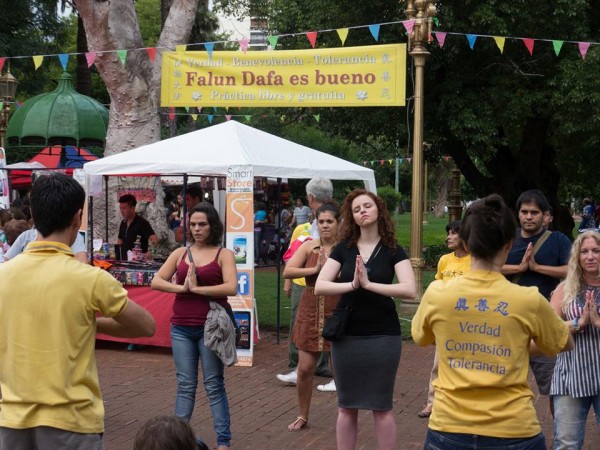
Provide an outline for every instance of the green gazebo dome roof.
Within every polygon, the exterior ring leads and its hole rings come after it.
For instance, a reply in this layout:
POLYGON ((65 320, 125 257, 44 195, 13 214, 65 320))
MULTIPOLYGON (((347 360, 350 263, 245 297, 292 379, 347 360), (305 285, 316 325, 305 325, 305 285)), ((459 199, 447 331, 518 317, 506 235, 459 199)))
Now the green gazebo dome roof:
POLYGON ((6 138, 7 148, 30 146, 41 147, 59 145, 72 145, 78 147, 104 147, 108 124, 108 110, 102 104, 87 96, 80 94, 73 88, 71 76, 65 72, 60 77, 57 88, 52 92, 38 95, 28 100, 13 114, 7 127, 6 138))

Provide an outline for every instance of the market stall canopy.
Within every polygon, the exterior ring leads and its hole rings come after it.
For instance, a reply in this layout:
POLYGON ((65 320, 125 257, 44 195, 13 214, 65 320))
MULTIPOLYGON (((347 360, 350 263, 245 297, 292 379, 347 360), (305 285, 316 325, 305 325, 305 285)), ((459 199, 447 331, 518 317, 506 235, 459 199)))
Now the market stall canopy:
POLYGON ((148 175, 177 175, 186 174, 200 176, 226 176, 229 167, 240 165, 252 165, 254 177, 263 177, 308 179, 316 177, 323 177, 338 180, 364 180, 367 189, 376 192, 376 185, 373 170, 298 144, 231 120, 214 126, 150 144, 84 164, 84 170, 87 175, 119 175, 123 176, 148 175))
POLYGON ((6 133, 7 148, 32 147, 43 147, 59 145, 70 145, 90 148, 95 147, 104 148, 105 141, 108 125, 108 111, 102 104, 91 98, 76 92, 72 85, 71 76, 65 71, 60 78, 56 89, 52 92, 38 95, 26 101, 11 117, 6 133))
POLYGON ((57 147, 49 147, 44 149, 26 163, 17 163, 8 165, 6 169, 11 169, 10 177, 12 189, 25 189, 32 185, 32 171, 39 169, 43 170, 48 169, 67 169, 66 173, 70 175, 73 169, 83 167, 84 163, 98 159, 98 157, 86 150, 71 146, 57 147))

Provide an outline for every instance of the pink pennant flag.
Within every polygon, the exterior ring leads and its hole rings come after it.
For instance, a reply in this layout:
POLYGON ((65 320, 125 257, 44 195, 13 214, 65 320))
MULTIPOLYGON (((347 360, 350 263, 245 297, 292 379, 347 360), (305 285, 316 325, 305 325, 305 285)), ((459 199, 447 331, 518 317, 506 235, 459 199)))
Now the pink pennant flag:
POLYGON ((0 57, 0 74, 2 70, 6 60, 6 57, 0 57))
POLYGON ((156 48, 145 48, 145 50, 152 62, 155 62, 156 56, 156 48))
POLYGON ((197 109, 198 113, 202 113, 202 107, 197 107, 197 109))
POLYGON ((410 164, 412 160, 412 158, 408 157, 410 158, 407 158, 407 160, 410 164))
POLYGON ((247 51, 249 43, 249 39, 239 39, 238 42, 240 46, 240 50, 245 54, 247 51))
POLYGON ((449 156, 445 155, 443 157, 444 161, 448 162, 447 161, 449 160, 449 156))
POLYGON ((441 49, 442 48, 443 48, 445 41, 447 33, 445 32, 435 32, 432 34, 434 34, 438 43, 441 49))
POLYGON ((232 116, 233 115, 225 115, 226 120, 229 121, 231 120, 232 116))
POLYGON ((169 116, 170 121, 174 121, 175 119, 175 107, 169 107, 169 113, 168 118, 169 116))
POLYGON ((88 68, 90 68, 94 63, 96 57, 96 53, 94 52, 87 52, 86 51, 85 56, 87 63, 88 68))
POLYGON ((580 52, 581 55, 584 60, 586 57, 587 52, 590 46, 590 43, 588 42, 579 42, 578 44, 580 52))
POLYGON ((382 167, 384 165, 385 161, 383 160, 379 160, 379 163, 382 167))
POLYGON ((311 31, 313 32, 307 32, 306 35, 308 39, 311 44, 313 49, 315 48, 317 36, 317 32, 315 31, 311 31))
POLYGON ((415 20, 406 20, 408 21, 403 21, 402 23, 406 30, 407 34, 411 34, 413 31, 414 26, 415 24, 415 20))
POLYGON ((528 38, 522 38, 522 40, 524 44, 528 50, 530 54, 531 55, 532 55, 534 46, 534 39, 528 38))

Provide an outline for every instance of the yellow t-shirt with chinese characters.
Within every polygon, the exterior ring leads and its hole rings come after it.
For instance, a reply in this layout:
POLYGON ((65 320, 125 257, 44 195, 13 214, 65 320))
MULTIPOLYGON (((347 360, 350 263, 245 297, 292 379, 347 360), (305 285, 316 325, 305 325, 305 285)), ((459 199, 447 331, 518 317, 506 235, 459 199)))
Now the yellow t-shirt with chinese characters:
POLYGON ((437 271, 435 277, 436 280, 447 280, 462 275, 470 270, 471 266, 471 258, 470 253, 463 257, 457 257, 454 252, 441 256, 437 266, 437 271))
POLYGON ((104 432, 104 407, 100 391, 95 356, 96 312, 108 317, 114 317, 125 309, 128 302, 126 289, 107 272, 75 260, 69 247, 59 242, 35 241, 28 245, 22 254, 1 265, 0 270, 0 365, 0 385, 2 396, 0 407, 0 426, 15 429, 20 429, 47 426, 73 432, 95 434, 104 432))
POLYGON ((533 395, 527 380, 530 338, 545 353, 554 355, 565 347, 569 335, 568 326, 560 319, 535 287, 521 287, 506 280, 502 274, 485 270, 471 270, 462 276, 445 281, 433 281, 425 292, 412 323, 412 337, 419 346, 430 345, 435 340, 439 361, 439 376, 433 383, 435 391, 435 401, 429 424, 430 429, 443 432, 473 434, 504 438, 524 438, 538 435, 541 431, 532 401, 533 395))

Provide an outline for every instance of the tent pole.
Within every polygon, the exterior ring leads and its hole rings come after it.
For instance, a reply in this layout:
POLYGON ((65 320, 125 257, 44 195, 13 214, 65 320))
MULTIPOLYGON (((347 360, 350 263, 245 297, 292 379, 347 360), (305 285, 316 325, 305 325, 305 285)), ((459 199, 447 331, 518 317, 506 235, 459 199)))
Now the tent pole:
POLYGON ((188 175, 183 173, 183 187, 182 191, 183 205, 183 215, 182 220, 183 224, 180 226, 183 226, 183 230, 182 245, 185 247, 187 244, 186 240, 187 236, 187 206, 186 197, 187 191, 188 175))
POLYGON ((105 197, 105 242, 108 242, 108 235, 109 231, 108 220, 108 205, 109 195, 108 188, 109 190, 108 181, 108 177, 106 174, 104 177, 105 187, 104 185, 105 197))
POLYGON ((277 258, 276 262, 277 272, 277 309, 276 332, 277 333, 276 342, 278 345, 280 342, 280 321, 281 299, 281 256, 282 252, 281 245, 281 238, 280 234, 282 229, 281 212, 281 183, 282 179, 278 176, 277 181, 277 204, 276 211, 277 217, 273 219, 278 223, 279 230, 276 230, 278 240, 277 249, 277 258))
POLYGON ((94 264, 93 259, 93 196, 88 196, 88 223, 89 235, 87 236, 87 240, 89 255, 89 264, 92 265, 94 264))

